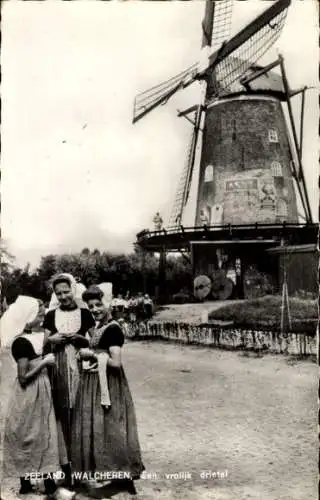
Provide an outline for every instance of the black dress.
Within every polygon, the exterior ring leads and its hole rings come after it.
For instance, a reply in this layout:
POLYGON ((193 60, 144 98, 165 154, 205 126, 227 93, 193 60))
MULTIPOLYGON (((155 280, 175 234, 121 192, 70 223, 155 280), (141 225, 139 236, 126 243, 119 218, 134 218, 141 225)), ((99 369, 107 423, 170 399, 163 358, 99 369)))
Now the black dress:
MULTIPOLYGON (((26 386, 22 387, 16 377, 12 391, 7 414, 4 437, 3 466, 3 477, 23 477, 27 473, 41 472, 48 473, 59 470, 59 460, 57 427, 52 400, 50 384, 47 372, 47 368, 43 368, 26 386)), ((14 340, 11 349, 12 355, 16 362, 23 358, 27 358, 32 366, 32 361, 42 355, 44 332, 35 332, 21 336, 14 340)))
MULTIPOLYGON (((82 370, 79 390, 76 401, 72 431, 72 462, 74 470, 81 472, 120 472, 128 473, 133 479, 139 477, 144 468, 141 456, 134 405, 126 376, 123 367, 115 368, 107 366, 107 380, 111 403, 111 407, 106 410, 101 403, 101 394, 99 377, 97 371, 88 371, 82 370)), ((121 327, 113 320, 105 329, 96 330, 90 341, 90 349, 95 350, 103 350, 108 353, 111 346, 123 347, 124 337, 121 327)))
POLYGON ((63 434, 69 460, 71 460, 71 434, 72 410, 74 406, 79 384, 79 364, 77 360, 77 353, 79 348, 88 344, 84 334, 96 324, 89 310, 75 306, 70 310, 65 310, 58 308, 48 312, 45 318, 43 326, 50 334, 61 333, 66 335, 76 333, 84 338, 81 342, 73 341, 70 336, 70 343, 55 345, 48 342, 45 349, 46 352, 50 351, 54 353, 56 357, 56 368, 50 371, 53 399, 57 420, 60 422, 63 434))

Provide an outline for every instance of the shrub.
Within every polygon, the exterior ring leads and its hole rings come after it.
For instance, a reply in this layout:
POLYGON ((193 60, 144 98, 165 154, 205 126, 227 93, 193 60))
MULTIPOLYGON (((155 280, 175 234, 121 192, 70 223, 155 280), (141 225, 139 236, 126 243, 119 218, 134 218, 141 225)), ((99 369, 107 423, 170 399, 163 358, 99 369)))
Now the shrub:
MULTIPOLYGON (((282 296, 266 296, 258 299, 247 300, 236 303, 231 303, 209 313, 209 320, 220 319, 218 320, 233 321, 234 326, 251 329, 272 329, 279 330, 281 323, 281 316, 282 296)), ((318 316, 317 304, 316 300, 304 300, 297 298, 290 298, 289 302, 292 326, 291 330, 294 332, 302 332, 315 334, 317 326, 318 316)))

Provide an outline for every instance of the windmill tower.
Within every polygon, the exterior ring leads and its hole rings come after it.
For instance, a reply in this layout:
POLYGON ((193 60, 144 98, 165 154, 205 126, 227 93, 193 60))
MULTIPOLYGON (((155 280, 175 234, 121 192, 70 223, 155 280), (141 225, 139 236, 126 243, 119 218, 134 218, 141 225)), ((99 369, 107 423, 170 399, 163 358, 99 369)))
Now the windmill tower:
POLYGON ((259 16, 230 39, 232 0, 207 1, 202 27, 203 33, 201 62, 193 65, 169 80, 137 96, 134 105, 134 123, 182 89, 197 81, 202 85, 203 100, 179 114, 193 123, 193 133, 185 165, 180 180, 167 229, 164 235, 153 235, 148 238, 148 249, 165 248, 167 237, 168 249, 179 246, 178 241, 188 242, 183 249, 191 251, 195 275, 209 277, 213 283, 219 283, 217 295, 233 295, 226 269, 222 273, 222 263, 224 259, 237 276, 233 283, 243 291, 246 272, 258 261, 262 261, 261 250, 283 236, 280 227, 299 226, 298 201, 302 207, 304 220, 309 224, 313 222, 301 160, 302 134, 299 142, 292 111, 291 100, 293 96, 306 90, 292 92, 289 87, 282 56, 266 67, 257 66, 257 62, 270 48, 280 36, 291 0, 277 0, 259 16), (201 148, 198 176, 197 197, 192 232, 182 226, 185 207, 188 200, 194 172, 196 152, 200 144, 201 148), (265 243, 253 252, 251 261, 247 259, 249 243, 265 243), (289 116, 289 125, 283 110, 283 103, 287 104, 289 116), (278 66, 281 71, 281 77, 269 71, 278 66), (235 242, 234 233, 236 229, 240 235, 235 242), (204 239, 210 246, 203 247, 204 239), (240 242, 245 243, 240 250, 240 242))

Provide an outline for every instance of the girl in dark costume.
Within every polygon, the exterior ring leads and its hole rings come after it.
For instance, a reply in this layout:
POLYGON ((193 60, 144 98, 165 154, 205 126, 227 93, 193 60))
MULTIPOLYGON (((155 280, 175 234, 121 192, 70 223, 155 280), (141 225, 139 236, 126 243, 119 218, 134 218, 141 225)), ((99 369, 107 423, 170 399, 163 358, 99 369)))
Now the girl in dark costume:
POLYGON ((135 410, 130 390, 121 360, 121 352, 124 341, 124 336, 121 328, 117 322, 112 320, 106 305, 103 300, 103 292, 97 287, 91 287, 82 295, 97 322, 97 326, 92 335, 88 348, 80 349, 79 354, 84 361, 80 382, 80 386, 76 401, 72 431, 72 463, 75 470, 81 472, 102 473, 109 472, 122 474, 128 479, 116 481, 116 487, 135 494, 134 479, 138 479, 144 468, 142 461, 137 429, 135 410))

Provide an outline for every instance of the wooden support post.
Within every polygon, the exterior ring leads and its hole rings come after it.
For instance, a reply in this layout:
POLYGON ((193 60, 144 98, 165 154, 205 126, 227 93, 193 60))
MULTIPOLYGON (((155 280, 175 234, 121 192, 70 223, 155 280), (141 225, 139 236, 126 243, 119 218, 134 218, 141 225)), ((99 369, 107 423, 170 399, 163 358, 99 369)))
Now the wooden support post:
MULTIPOLYGON (((285 268, 284 275, 284 276, 282 288, 282 292, 281 315, 281 333, 286 333, 291 330, 292 326, 291 323, 291 319, 290 308, 288 290, 286 269, 285 268)), ((284 258, 286 259, 286 254, 284 258)), ((286 262, 285 265, 286 267, 286 262)))
POLYGON ((159 261, 159 291, 158 296, 159 300, 161 303, 164 301, 166 292, 166 251, 165 247, 163 247, 160 252, 159 261))
POLYGON ((245 86, 250 84, 251 82, 267 73, 271 70, 276 67, 280 64, 280 60, 278 58, 277 60, 270 64, 256 71, 251 75, 249 75, 240 79, 240 83, 245 86))
POLYGON ((243 299, 244 297, 244 265, 242 256, 240 259, 239 254, 238 254, 235 261, 236 281, 236 298, 239 299, 243 299))
POLYGON ((302 164, 303 152, 303 136, 304 120, 305 100, 305 95, 307 87, 303 87, 305 88, 302 90, 301 106, 300 125, 300 143, 299 154, 300 164, 302 164))
POLYGON ((184 117, 189 114, 197 111, 198 107, 198 105, 194 105, 182 111, 178 110, 177 111, 178 115, 176 116, 180 117, 184 117))
POLYGON ((143 292, 144 294, 148 293, 147 286, 146 266, 146 252, 143 248, 142 250, 142 270, 143 288, 143 292))
POLYGON ((190 190, 193 171, 196 155, 196 150, 201 122, 202 112, 203 107, 200 104, 197 108, 195 119, 193 138, 190 153, 188 174, 184 188, 183 197, 183 203, 182 207, 184 208, 187 202, 189 195, 190 190))
POLYGON ((283 56, 279 56, 282 77, 285 91, 288 110, 290 121, 296 152, 298 158, 299 164, 299 169, 297 181, 297 185, 303 206, 306 216, 307 221, 312 223, 312 216, 306 186, 303 170, 302 164, 300 158, 300 151, 297 135, 291 103, 290 96, 290 90, 285 70, 283 56), (301 188, 300 181, 302 181, 302 190, 301 188))
POLYGON ((307 86, 300 88, 289 92, 291 93, 289 94, 291 98, 301 93, 305 92, 308 88, 307 86))

